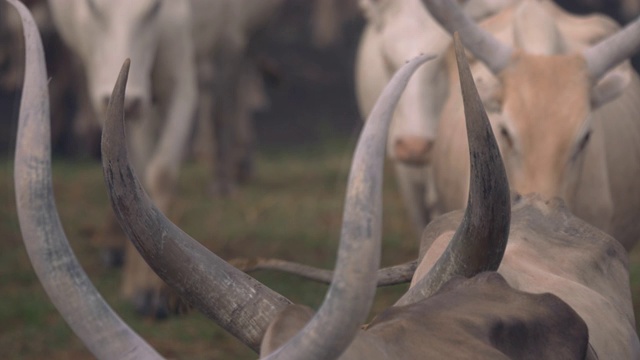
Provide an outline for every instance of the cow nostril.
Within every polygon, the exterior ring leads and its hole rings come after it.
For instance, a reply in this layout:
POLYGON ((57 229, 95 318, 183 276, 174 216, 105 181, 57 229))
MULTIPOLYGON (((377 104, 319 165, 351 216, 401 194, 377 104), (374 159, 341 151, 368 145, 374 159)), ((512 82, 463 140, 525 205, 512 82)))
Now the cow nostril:
POLYGON ((102 107, 102 112, 106 112, 106 108, 107 109, 109 104, 110 98, 109 96, 103 96, 101 101, 102 107))
POLYGON ((395 158, 400 161, 408 164, 423 165, 428 162, 429 151, 432 145, 432 142, 425 138, 414 136, 409 136, 407 137, 402 137, 397 139, 394 145, 395 154, 395 158))

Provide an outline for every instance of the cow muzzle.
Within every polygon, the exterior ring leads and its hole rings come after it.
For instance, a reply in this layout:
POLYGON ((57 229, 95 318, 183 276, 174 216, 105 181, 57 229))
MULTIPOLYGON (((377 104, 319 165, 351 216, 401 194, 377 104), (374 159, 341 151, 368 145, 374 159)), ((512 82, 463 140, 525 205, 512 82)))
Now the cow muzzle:
POLYGON ((421 166, 428 164, 430 160, 430 153, 433 146, 433 140, 418 136, 404 136, 397 139, 394 144, 394 159, 408 165, 421 166))

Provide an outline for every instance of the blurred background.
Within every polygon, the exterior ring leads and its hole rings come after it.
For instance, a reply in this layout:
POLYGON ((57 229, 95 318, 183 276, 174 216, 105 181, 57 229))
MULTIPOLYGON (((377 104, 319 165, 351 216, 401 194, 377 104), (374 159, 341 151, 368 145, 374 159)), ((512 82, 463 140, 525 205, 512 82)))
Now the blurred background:
MULTIPOLYGON (((353 77, 354 58, 364 21, 354 0, 285 0, 274 18, 252 40, 249 51, 262 73, 267 92, 267 105, 253 115, 257 151, 253 178, 227 198, 210 194, 211 168, 196 156, 190 155, 183 166, 175 204, 169 217, 189 234, 225 259, 261 256, 275 257, 330 269, 334 262, 340 224, 344 190, 352 152, 362 123, 355 101, 353 77), (316 2, 334 3, 322 11, 316 2)), ((254 359, 255 354, 195 311, 160 321, 138 317, 131 305, 118 297, 120 269, 108 269, 102 264, 98 249, 89 241, 100 229, 106 215, 111 211, 104 186, 99 158, 99 134, 94 117, 82 106, 83 76, 74 57, 55 31, 44 0, 25 1, 32 10, 42 31, 50 80, 52 124, 54 189, 62 222, 73 248, 86 271, 110 305, 137 331, 166 357, 177 359, 254 359)), ((48 299, 31 268, 19 231, 13 189, 13 159, 22 74, 23 51, 20 24, 12 23, 3 4, 0 14, 0 359, 84 359, 92 357, 64 322, 48 299)), ((383 267, 415 259, 418 247, 394 183, 393 175, 387 165, 384 194, 383 267)), ((258 279, 293 301, 316 307, 322 300, 327 287, 281 273, 262 272, 254 274, 258 279)), ((373 314, 390 305, 406 290, 406 284, 379 290, 373 314)), ((632 282, 636 310, 640 309, 640 249, 631 254, 632 282)), ((589 0, 582 3, 563 1, 575 11, 607 11, 612 8, 589 8, 589 0)))

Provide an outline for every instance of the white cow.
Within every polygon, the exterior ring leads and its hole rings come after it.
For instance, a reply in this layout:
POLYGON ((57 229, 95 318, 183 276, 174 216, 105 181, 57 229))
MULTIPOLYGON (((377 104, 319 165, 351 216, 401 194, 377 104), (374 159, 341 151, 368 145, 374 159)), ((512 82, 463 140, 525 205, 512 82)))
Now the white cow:
MULTIPOLYGON (((114 73, 124 60, 130 57, 135 73, 132 77, 126 101, 132 160, 142 177, 145 188, 159 208, 168 211, 188 138, 192 129, 198 94, 194 45, 191 33, 192 16, 189 1, 183 0, 170 1, 152 0, 126 1, 81 0, 49 0, 49 5, 56 27, 66 43, 80 58, 84 68, 88 85, 89 98, 97 114, 103 114, 110 97, 110 89, 115 81, 114 73)), ((158 294, 163 282, 151 272, 130 244, 126 242, 126 256, 121 295, 135 303, 140 311, 162 308, 158 294)), ((113 231, 108 231, 101 244, 118 248, 122 246, 122 236, 114 236, 113 231)), ((112 229, 117 226, 113 221, 107 228, 112 229)))
MULTIPOLYGON (((255 107, 255 97, 244 96, 248 89, 261 89, 258 77, 246 58, 244 51, 249 40, 247 34, 255 28, 257 23, 270 16, 281 0, 261 1, 259 6, 252 1, 214 0, 48 0, 54 21, 63 39, 79 56, 85 69, 91 102, 97 113, 104 114, 117 71, 124 59, 131 58, 132 72, 126 99, 127 129, 130 141, 132 161, 141 175, 146 190, 161 210, 169 210, 179 171, 193 128, 197 107, 201 121, 217 131, 218 176, 226 189, 234 142, 238 133, 251 135, 250 131, 236 131, 248 128, 245 109, 255 107)), ((122 295, 133 301, 139 311, 161 314, 164 310, 165 294, 160 291, 162 282, 139 257, 130 243, 126 242, 126 255, 122 295)), ((98 245, 110 247, 116 254, 124 239, 113 219, 97 239, 98 245)), ((214 133, 208 132, 208 140, 212 139, 214 133)))
MULTIPOLYGON (((432 217, 438 214, 435 210, 435 196, 429 163, 430 154, 436 134, 439 115, 447 96, 448 86, 446 75, 441 69, 445 51, 450 43, 450 36, 433 18, 418 0, 360 0, 359 4, 367 22, 362 35, 357 55, 355 73, 357 98, 360 111, 364 118, 369 114, 377 97, 393 73, 408 59, 421 52, 430 52, 441 56, 420 68, 410 82, 397 107, 387 143, 387 151, 390 158, 394 160, 397 181, 404 201, 418 236, 432 217)), ((516 0, 472 0, 465 3, 467 11, 475 18, 483 18, 516 0)))

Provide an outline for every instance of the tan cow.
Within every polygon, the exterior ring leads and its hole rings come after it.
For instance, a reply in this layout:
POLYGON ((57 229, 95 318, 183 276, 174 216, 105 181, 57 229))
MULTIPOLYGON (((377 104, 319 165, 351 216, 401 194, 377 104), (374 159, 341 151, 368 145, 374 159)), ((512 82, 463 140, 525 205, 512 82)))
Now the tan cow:
MULTIPOLYGON (((489 19, 479 28, 451 1, 425 1, 431 12, 440 19, 449 19, 444 23, 449 31, 458 29, 473 55, 472 70, 498 139, 512 188, 522 194, 537 192, 546 198, 561 197, 576 215, 612 235, 630 250, 640 235, 640 192, 640 80, 625 59, 637 51, 640 41, 640 19, 618 32, 614 21, 602 16, 579 17, 568 14, 549 1, 523 1, 489 19)), ((467 148, 461 108, 462 100, 455 85, 457 76, 451 56, 446 66, 452 87, 441 118, 433 154, 433 164, 440 211, 448 211, 464 207, 468 161, 463 155, 467 148)))
MULTIPOLYGON (((638 358, 640 346, 633 325, 625 250, 615 240, 572 216, 561 208, 529 199, 516 206, 511 237, 523 235, 514 245, 507 242, 511 210, 506 175, 495 140, 458 42, 458 50, 467 119, 473 180, 466 213, 447 249, 427 276, 418 277, 399 305, 389 309, 365 328, 360 330, 372 303, 380 252, 381 184, 386 132, 393 109, 412 72, 429 57, 422 56, 409 62, 391 81, 366 124, 354 155, 346 198, 343 228, 334 279, 322 306, 314 316, 310 310, 294 304, 223 261, 170 223, 149 200, 129 163, 124 132, 124 94, 129 65, 126 61, 113 93, 103 137, 104 171, 114 209, 125 230, 157 273, 198 308, 254 350, 262 340, 262 357, 270 359, 330 359, 414 359, 418 358, 557 359, 638 358), (595 313, 610 314, 605 331, 586 328, 582 304, 595 313), (516 274, 476 273, 495 270, 503 258, 521 263, 522 278, 516 274), (569 282, 583 285, 581 293, 570 293, 560 285, 569 282), (574 254, 567 262, 552 261, 565 256, 559 249, 571 246, 574 254), (531 277, 533 270, 552 268, 553 276, 531 277), (530 236, 546 238, 542 247, 526 239, 530 236), (519 287, 529 288, 537 294, 520 291, 519 287), (517 250, 503 254, 508 245, 517 250), (504 279, 513 275, 510 285, 504 279)), ((15 165, 16 198, 21 230, 31 261, 47 293, 71 327, 98 359, 160 359, 159 355, 134 332, 109 308, 80 268, 68 244, 55 209, 51 185, 47 90, 42 50, 35 27, 26 9, 15 0, 10 0, 24 16, 27 47, 25 86, 21 106, 15 165)), ((455 213, 434 224, 445 230, 455 213)), ((428 252, 423 263, 428 267, 432 258, 428 252)), ((451 231, 444 231, 445 240, 451 239, 451 231)), ((434 236, 439 236, 438 228, 432 228, 434 236)), ((437 252, 442 246, 431 246, 437 252)))

